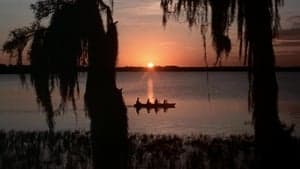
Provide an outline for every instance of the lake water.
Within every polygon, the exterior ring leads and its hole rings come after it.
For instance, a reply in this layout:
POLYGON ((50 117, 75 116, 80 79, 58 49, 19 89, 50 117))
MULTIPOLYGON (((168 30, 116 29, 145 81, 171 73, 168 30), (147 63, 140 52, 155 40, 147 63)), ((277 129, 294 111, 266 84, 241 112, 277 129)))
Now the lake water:
MULTIPOLYGON (((243 72, 209 72, 207 77, 207 72, 119 72, 117 75, 117 84, 119 88, 123 88, 123 95, 128 109, 129 131, 131 133, 176 134, 198 134, 200 133, 213 135, 245 134, 243 133, 253 134, 253 127, 251 124, 251 115, 248 111, 247 95, 248 91, 247 73, 243 72), (135 102, 137 97, 140 97, 141 102, 146 102, 146 98, 157 98, 161 101, 166 98, 170 102, 176 102, 176 108, 168 109, 165 113, 162 109, 157 112, 153 110, 149 111, 142 109, 138 114, 132 106, 135 102)), ((22 86, 20 81, 17 75, 0 75, 0 129, 9 130, 13 129, 18 130, 47 130, 46 116, 42 108, 38 106, 33 88, 29 83, 22 86)), ((291 73, 282 72, 278 74, 279 90, 279 107, 281 120, 288 124, 296 124, 296 128, 295 135, 300 136, 300 73, 295 72, 291 73)), ((82 73, 79 78, 80 82, 80 94, 76 97, 77 111, 73 111, 71 104, 68 105, 63 114, 59 114, 55 116, 55 130, 89 130, 89 120, 84 110, 83 96, 85 88, 86 74, 82 73)), ((54 107, 58 107, 60 100, 57 90, 52 93, 52 98, 54 107)))

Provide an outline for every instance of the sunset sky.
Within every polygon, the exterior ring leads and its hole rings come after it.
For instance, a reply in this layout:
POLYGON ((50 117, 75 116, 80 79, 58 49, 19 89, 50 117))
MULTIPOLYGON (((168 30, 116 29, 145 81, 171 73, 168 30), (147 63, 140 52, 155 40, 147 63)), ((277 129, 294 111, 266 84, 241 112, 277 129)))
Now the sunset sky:
MULTIPOLYGON (((168 65, 191 66, 204 66, 203 48, 202 39, 198 28, 190 29, 185 22, 181 22, 169 21, 165 29, 162 25, 162 11, 160 7, 160 0, 115 0, 114 13, 114 18, 118 21, 119 39, 120 46, 119 53, 118 66, 146 66, 150 61, 154 64, 163 66, 168 65)), ((281 9, 282 27, 281 36, 274 41, 277 58, 277 65, 284 66, 300 66, 300 0, 285 0, 285 6, 281 9)), ((29 8, 30 4, 37 0, 0 0, 0 46, 7 38, 8 34, 11 29, 28 25, 33 21, 33 15, 29 8)), ((230 66, 242 65, 242 63, 237 55, 236 38, 236 32, 233 25, 231 32, 232 36, 233 48, 229 57, 222 61, 223 65, 230 66)), ((211 42, 208 38, 208 58, 209 64, 213 64, 216 58, 211 46, 211 42)), ((8 64, 8 59, 0 52, 0 63, 8 64)))

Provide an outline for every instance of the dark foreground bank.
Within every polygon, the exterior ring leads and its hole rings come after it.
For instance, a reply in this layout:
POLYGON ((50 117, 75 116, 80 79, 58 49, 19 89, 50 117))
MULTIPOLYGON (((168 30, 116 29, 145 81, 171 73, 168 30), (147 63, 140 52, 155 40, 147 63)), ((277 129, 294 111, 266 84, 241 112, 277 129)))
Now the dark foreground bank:
MULTIPOLYGON (((135 169, 139 168, 146 169, 194 169, 198 168, 207 169, 215 169, 219 168, 226 169, 246 169, 254 168, 255 164, 254 140, 253 136, 242 135, 226 137, 211 137, 203 135, 193 136, 187 136, 181 137, 172 135, 153 135, 131 134, 129 137, 129 169, 135 169)), ((89 132, 81 132, 77 131, 73 132, 68 131, 64 132, 58 132, 51 134, 48 132, 32 132, 12 131, 8 132, 0 131, 0 169, 41 169, 45 168, 50 169, 54 168, 59 169, 92 169, 92 158, 89 132)), ((297 139, 298 144, 299 146, 299 139, 297 139)))

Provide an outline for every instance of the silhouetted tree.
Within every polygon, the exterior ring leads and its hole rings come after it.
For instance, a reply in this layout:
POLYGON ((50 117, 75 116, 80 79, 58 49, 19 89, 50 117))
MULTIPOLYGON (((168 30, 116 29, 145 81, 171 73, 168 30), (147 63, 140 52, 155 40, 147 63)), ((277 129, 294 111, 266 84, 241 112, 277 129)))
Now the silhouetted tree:
POLYGON ((5 51, 12 54, 16 48, 24 51, 24 47, 29 41, 29 37, 33 37, 30 49, 31 76, 33 84, 35 88, 38 102, 42 105, 47 113, 49 130, 53 131, 54 126, 53 117, 55 112, 53 109, 51 101, 51 91, 55 87, 59 88, 62 101, 60 108, 63 108, 67 100, 71 100, 74 105, 74 95, 76 88, 79 93, 77 76, 78 66, 87 63, 88 69, 85 98, 85 104, 91 120, 91 136, 93 151, 94 168, 100 168, 103 166, 111 166, 108 168, 127 168, 127 111, 122 96, 122 92, 116 86, 115 68, 118 54, 118 37, 116 24, 113 20, 112 13, 110 7, 101 0, 41 0, 30 6, 34 12, 37 26, 32 26, 30 34, 26 31, 20 32, 27 38, 18 38, 24 36, 13 36, 6 44, 5 51), (50 15, 49 27, 44 28, 40 26, 40 22, 50 15), (102 16, 106 17, 104 20, 102 16))
POLYGON ((277 34, 279 26, 279 18, 278 7, 283 5, 283 0, 187 0, 179 0, 175 2, 171 0, 161 0, 161 4, 163 11, 163 24, 165 25, 169 16, 174 16, 177 18, 184 15, 190 27, 196 24, 201 24, 201 32, 204 37, 206 33, 205 29, 208 24, 208 6, 210 6, 211 12, 211 28, 213 43, 217 56, 217 61, 220 61, 222 53, 228 54, 231 48, 231 44, 228 33, 229 27, 233 22, 235 17, 237 18, 237 29, 240 46, 240 55, 243 56, 249 68, 249 79, 250 89, 249 98, 250 108, 252 109, 255 132, 256 146, 259 158, 259 168, 279 168, 292 167, 291 159, 295 157, 295 151, 292 151, 292 139, 290 135, 292 128, 288 128, 280 122, 278 114, 278 107, 277 103, 278 93, 278 89, 275 71, 275 59, 272 41, 273 37, 277 34))
POLYGON ((22 54, 24 49, 26 45, 33 35, 33 34, 36 29, 37 24, 32 24, 32 26, 27 27, 19 28, 12 30, 9 34, 9 38, 3 45, 3 51, 6 53, 8 53, 10 58, 14 57, 18 58, 15 60, 17 60, 16 64, 18 65, 22 65, 22 59, 23 55, 22 54))
POLYGON ((88 39, 88 50, 89 56, 88 64, 89 62, 85 98, 87 108, 91 118, 91 128, 93 148, 94 153, 93 154, 97 156, 94 160, 94 168, 101 168, 101 166, 108 166, 111 168, 127 168, 127 111, 122 96, 121 90, 116 88, 116 84, 115 69, 117 56, 118 46, 116 23, 114 23, 111 14, 111 10, 102 1, 99 5, 106 9, 107 18, 106 19, 106 32, 100 15, 98 6, 92 3, 86 4, 88 9, 91 13, 89 16, 88 26, 89 30, 87 31, 88 39))

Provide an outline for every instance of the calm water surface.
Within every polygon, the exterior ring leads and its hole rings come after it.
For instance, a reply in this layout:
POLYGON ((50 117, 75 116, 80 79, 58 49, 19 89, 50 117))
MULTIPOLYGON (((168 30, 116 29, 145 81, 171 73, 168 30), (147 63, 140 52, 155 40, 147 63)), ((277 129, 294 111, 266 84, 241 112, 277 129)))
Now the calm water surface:
MULTIPOLYGON (((247 133, 252 134, 253 130, 251 124, 251 115, 248 111, 247 92, 248 94, 247 74, 244 72, 209 72, 207 77, 207 72, 118 72, 117 83, 119 88, 123 88, 123 95, 128 108, 129 132, 149 133, 160 134, 196 134, 200 133, 214 135, 240 134, 247 133), (156 112, 153 110, 148 111, 143 109, 137 113, 132 106, 138 96, 143 103, 148 97, 153 101, 155 97, 161 101, 166 98, 169 102, 176 102, 176 108, 156 112)), ((17 75, 0 75, 0 129, 11 130, 9 129, 22 130, 47 130, 46 117, 42 107, 38 106, 33 88, 29 83, 22 86, 17 75)), ((279 90, 279 102, 280 116, 283 121, 288 124, 296 123, 296 128, 295 135, 300 136, 300 73, 278 73, 279 90)), ((89 130, 89 120, 84 109, 83 96, 85 89, 86 73, 80 74, 80 92, 76 98, 77 110, 73 111, 71 104, 67 105, 64 113, 58 113, 55 117, 55 130, 67 130, 72 129, 89 130)), ((58 108, 60 102, 60 98, 57 90, 52 93, 52 98, 54 107, 58 108)))

